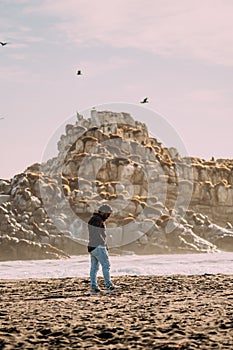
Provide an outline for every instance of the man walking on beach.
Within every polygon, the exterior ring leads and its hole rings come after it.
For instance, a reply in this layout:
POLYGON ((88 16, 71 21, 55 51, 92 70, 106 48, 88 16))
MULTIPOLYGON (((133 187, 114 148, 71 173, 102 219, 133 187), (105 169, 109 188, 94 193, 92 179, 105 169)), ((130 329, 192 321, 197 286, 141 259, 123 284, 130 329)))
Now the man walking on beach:
POLYGON ((97 273, 100 265, 101 265, 104 279, 106 287, 108 292, 114 291, 117 287, 112 284, 110 274, 110 265, 107 247, 106 236, 106 230, 105 221, 108 219, 112 212, 112 208, 108 205, 103 205, 99 207, 98 212, 93 214, 88 222, 89 238, 88 246, 88 250, 91 259, 90 276, 91 294, 98 294, 101 292, 98 286, 97 281, 97 273))

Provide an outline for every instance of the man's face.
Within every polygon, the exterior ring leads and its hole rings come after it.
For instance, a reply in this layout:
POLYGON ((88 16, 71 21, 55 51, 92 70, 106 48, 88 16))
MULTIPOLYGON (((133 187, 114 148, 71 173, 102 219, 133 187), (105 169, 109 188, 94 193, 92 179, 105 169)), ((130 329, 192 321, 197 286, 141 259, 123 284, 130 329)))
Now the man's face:
POLYGON ((110 213, 106 213, 102 212, 101 214, 102 216, 104 221, 108 219, 111 214, 110 213))

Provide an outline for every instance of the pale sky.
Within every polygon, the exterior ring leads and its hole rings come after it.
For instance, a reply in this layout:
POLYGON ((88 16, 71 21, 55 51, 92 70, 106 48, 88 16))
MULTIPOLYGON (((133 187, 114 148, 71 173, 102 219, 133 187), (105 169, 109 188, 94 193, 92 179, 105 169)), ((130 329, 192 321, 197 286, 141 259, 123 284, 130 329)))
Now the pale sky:
MULTIPOLYGON (((0 0, 0 42, 10 42, 5 46, 0 46, 0 86, 1 90, 0 117, 6 118, 0 120, 0 153, 1 159, 0 178, 10 178, 35 162, 41 162, 45 148, 55 131, 77 113, 101 104, 117 102, 141 106, 139 102, 145 97, 149 98, 148 108, 162 115, 166 122, 175 129, 190 155, 208 159, 212 158, 233 158, 232 136, 233 116, 233 0, 227 0, 48 0, 0 0), (75 75, 78 68, 84 72, 82 76, 75 75)), ((156 130, 159 136, 159 125, 155 125, 155 121, 152 117, 147 123, 149 129, 156 130)))

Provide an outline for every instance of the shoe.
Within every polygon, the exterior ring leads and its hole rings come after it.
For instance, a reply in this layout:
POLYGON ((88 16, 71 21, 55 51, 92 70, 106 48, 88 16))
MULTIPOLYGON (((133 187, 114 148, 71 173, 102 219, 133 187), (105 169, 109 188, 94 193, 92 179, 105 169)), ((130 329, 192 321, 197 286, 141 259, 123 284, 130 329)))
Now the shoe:
POLYGON ((114 285, 110 285, 108 288, 107 286, 106 293, 116 292, 120 291, 121 288, 118 286, 114 285))
POLYGON ((101 290, 98 288, 91 288, 90 294, 93 295, 97 295, 101 293, 101 290))

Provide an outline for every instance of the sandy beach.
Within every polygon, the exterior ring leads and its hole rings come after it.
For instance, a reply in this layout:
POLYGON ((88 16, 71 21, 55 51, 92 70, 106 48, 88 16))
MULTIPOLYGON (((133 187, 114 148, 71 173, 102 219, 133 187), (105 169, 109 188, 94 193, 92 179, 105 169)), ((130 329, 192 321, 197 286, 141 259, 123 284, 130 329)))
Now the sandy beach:
MULTIPOLYGON (((88 278, 80 278, 17 280, 0 280, 0 349, 147 349, 233 349, 233 320, 232 305, 233 275, 195 275, 191 276, 179 275, 171 276, 128 276, 114 277, 113 282, 122 287, 121 293, 116 294, 93 296, 88 296, 89 282, 88 278)), ((103 281, 100 276, 99 283, 103 289, 103 281)))

